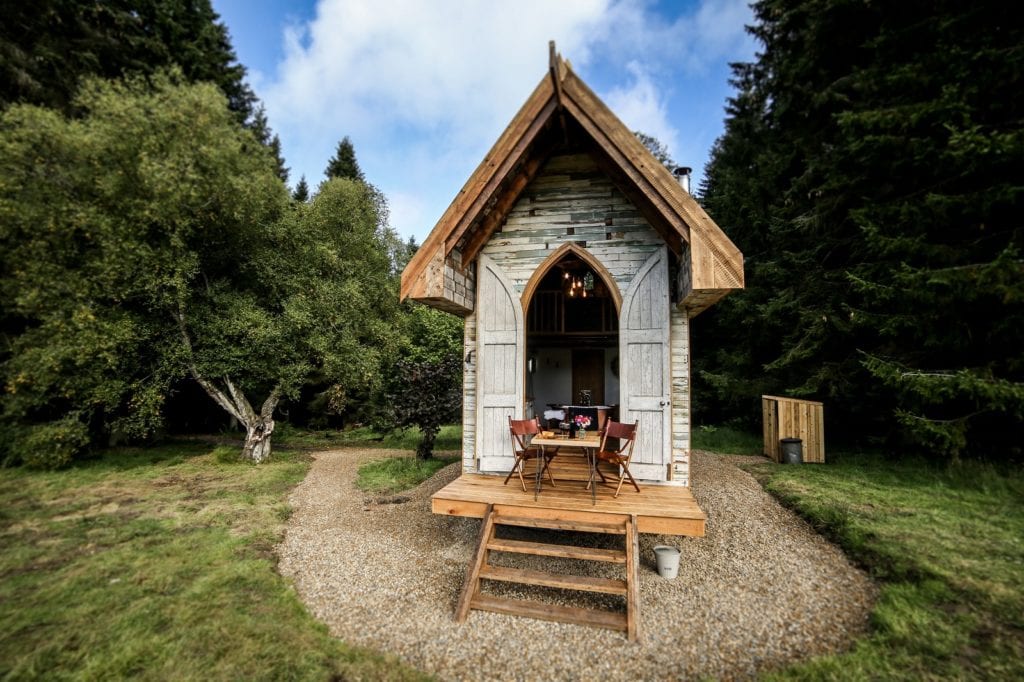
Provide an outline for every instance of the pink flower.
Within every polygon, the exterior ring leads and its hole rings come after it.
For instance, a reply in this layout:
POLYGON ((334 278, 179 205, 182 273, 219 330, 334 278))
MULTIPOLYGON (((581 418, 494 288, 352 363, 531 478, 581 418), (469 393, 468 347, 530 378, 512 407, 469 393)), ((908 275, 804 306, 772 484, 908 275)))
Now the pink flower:
POLYGON ((583 428, 588 428, 591 424, 591 418, 586 415, 578 415, 574 417, 574 421, 578 427, 583 428))

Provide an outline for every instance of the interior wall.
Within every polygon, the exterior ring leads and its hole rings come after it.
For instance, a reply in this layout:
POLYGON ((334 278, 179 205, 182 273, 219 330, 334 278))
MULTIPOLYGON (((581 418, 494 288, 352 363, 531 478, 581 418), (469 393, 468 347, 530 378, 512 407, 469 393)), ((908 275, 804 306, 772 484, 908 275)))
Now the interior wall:
MULTIPOLYGON (((527 386, 532 388, 533 406, 536 414, 540 416, 547 407, 547 403, 564 404, 571 402, 571 386, 572 350, 565 348, 538 348, 530 350, 530 355, 536 358, 537 364, 536 371, 527 379, 527 386)), ((609 405, 619 405, 619 378, 612 370, 613 361, 618 361, 618 347, 605 349, 605 403, 609 405)))
POLYGON ((619 354, 618 347, 605 349, 605 403, 609 405, 617 405, 620 403, 619 394, 619 379, 617 373, 612 373, 612 368, 613 360, 617 365, 619 354))
POLYGON ((541 415, 547 407, 547 403, 553 403, 562 404, 569 400, 571 391, 571 350, 563 348, 539 348, 531 351, 532 355, 537 358, 537 368, 532 377, 534 390, 534 404, 537 415, 541 415))

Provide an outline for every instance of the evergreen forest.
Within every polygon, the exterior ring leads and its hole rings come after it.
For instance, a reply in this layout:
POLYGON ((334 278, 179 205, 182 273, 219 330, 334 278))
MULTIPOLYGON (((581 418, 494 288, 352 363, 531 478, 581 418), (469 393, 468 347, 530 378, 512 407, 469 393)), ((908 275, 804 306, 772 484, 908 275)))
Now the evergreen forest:
MULTIPOLYGON (((0 28, 0 425, 0 460, 56 468, 110 443, 148 443, 172 433, 242 429, 250 459, 267 457, 275 419, 310 427, 418 425, 424 434, 423 457, 442 422, 458 419, 462 320, 397 300, 398 277, 417 244, 400 240, 389 226, 387 200, 359 166, 351 138, 340 139, 317 188, 301 177, 292 189, 281 146, 209 0, 87 3, 49 0, 10 5, 0 28), (430 386, 428 404, 401 404, 413 385, 430 386)), ((1019 461, 1024 423, 1024 97, 1024 29, 1010 3, 835 0, 762 0, 753 4, 759 53, 753 62, 735 64, 724 134, 715 144, 700 192, 701 202, 745 254, 746 287, 692 321, 695 425, 731 423, 758 432, 762 393, 824 400, 829 439, 889 446, 894 453, 923 453, 942 460, 979 458, 1019 461)), ((645 143, 668 159, 657 139, 645 143)))
POLYGON ((736 422, 757 431, 762 393, 824 400, 829 439, 866 442, 951 460, 963 457, 1020 460, 1024 417, 1024 100, 1024 27, 1010 4, 995 1, 874 3, 855 0, 764 0, 754 4, 756 22, 750 29, 761 45, 756 61, 733 65, 735 93, 727 104, 726 133, 716 142, 701 190, 704 206, 745 254, 746 289, 693 321, 694 397, 698 423, 736 422))

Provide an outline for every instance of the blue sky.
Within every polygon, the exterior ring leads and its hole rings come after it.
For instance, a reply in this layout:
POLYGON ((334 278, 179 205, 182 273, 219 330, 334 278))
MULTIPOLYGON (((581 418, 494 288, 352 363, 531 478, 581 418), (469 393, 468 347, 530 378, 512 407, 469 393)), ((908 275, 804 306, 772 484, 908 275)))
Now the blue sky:
POLYGON ((229 29, 239 59, 249 70, 249 82, 266 107, 270 124, 281 140, 293 187, 303 173, 315 188, 341 137, 350 136, 365 176, 388 196, 392 225, 404 239, 412 235, 421 243, 466 180, 547 70, 549 39, 575 70, 629 127, 660 138, 678 164, 692 166, 698 183, 711 146, 722 131, 731 61, 752 61, 757 44, 743 30, 753 19, 745 0, 515 0, 213 0, 213 6, 229 29))

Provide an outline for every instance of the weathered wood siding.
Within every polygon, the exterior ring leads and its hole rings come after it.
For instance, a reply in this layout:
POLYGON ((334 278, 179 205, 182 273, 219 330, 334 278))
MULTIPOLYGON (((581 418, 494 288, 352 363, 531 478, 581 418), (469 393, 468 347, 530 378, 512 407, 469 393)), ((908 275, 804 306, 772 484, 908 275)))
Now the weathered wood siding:
POLYGON ((682 485, 689 485, 690 436, 691 432, 690 409, 690 363, 689 320, 686 310, 674 305, 671 310, 671 365, 672 383, 671 387, 672 449, 672 468, 670 475, 673 482, 682 485))
MULTIPOLYGON (((601 262, 622 292, 627 291, 635 275, 653 254, 664 247, 664 241, 587 154, 553 156, 521 195, 501 228, 481 251, 499 266, 515 290, 521 294, 539 265, 564 243, 575 242, 601 262)), ((672 465, 667 473, 674 483, 687 485, 689 480, 689 369, 688 326, 685 312, 673 306, 671 312, 671 433, 672 465)), ((463 472, 477 471, 480 454, 477 441, 477 383, 475 359, 464 368, 463 472)), ((476 335, 478 307, 466 318, 465 347, 467 352, 478 347, 476 335)))
POLYGON ((483 250, 501 267, 520 294, 536 269, 552 252, 565 242, 586 243, 586 249, 601 261, 622 291, 626 290, 634 275, 653 253, 664 245, 664 241, 587 154, 553 156, 520 196, 500 232, 495 233, 483 250))
POLYGON ((478 470, 477 466, 475 445, 476 441, 476 350, 477 324, 475 314, 470 314, 465 318, 464 331, 464 350, 466 354, 463 366, 463 411, 462 424, 463 428, 462 455, 462 471, 466 473, 474 473, 478 470))
POLYGON ((450 312, 461 310, 473 311, 473 300, 475 296, 475 266, 471 264, 463 272, 457 268, 462 263, 462 254, 457 250, 453 250, 446 260, 444 271, 444 299, 453 303, 456 309, 450 312))

